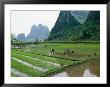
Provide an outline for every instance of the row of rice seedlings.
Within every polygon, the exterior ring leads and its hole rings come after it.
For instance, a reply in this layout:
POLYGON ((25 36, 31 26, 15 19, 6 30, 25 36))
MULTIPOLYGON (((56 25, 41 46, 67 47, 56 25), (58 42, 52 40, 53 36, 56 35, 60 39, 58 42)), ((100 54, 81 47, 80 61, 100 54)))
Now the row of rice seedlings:
POLYGON ((20 77, 18 75, 12 72, 11 73, 11 77, 20 77))
POLYGON ((20 51, 16 50, 11 52, 14 53, 18 53, 23 55, 28 56, 39 59, 45 61, 50 62, 55 64, 59 64, 55 62, 57 61, 55 60, 54 62, 54 59, 47 58, 43 58, 45 57, 40 55, 29 53, 31 52, 26 52, 22 51, 18 50, 20 51))
POLYGON ((74 61, 68 60, 55 58, 53 57, 45 56, 34 54, 30 52, 18 51, 14 52, 16 53, 23 54, 27 56, 30 56, 36 58, 36 57, 46 61, 50 61, 54 63, 58 63, 62 65, 65 65, 70 64, 76 62, 74 61))
MULTIPOLYGON (((51 66, 52 65, 53 66, 54 65, 56 67, 60 67, 60 64, 58 63, 53 62, 49 61, 46 61, 42 59, 29 56, 25 55, 25 53, 20 52, 22 53, 17 52, 18 53, 21 54, 21 55, 31 59, 41 61, 43 63, 49 64, 51 66)), ((16 53, 16 52, 15 52, 14 52, 11 54, 16 53)))
POLYGON ((15 70, 17 69, 11 68, 11 72, 16 78, 16 76, 23 77, 28 77, 28 75, 19 71, 15 70))
POLYGON ((36 60, 43 63, 49 64, 51 66, 60 67, 60 64, 51 62, 50 61, 46 61, 42 60, 39 58, 34 58, 29 56, 23 55, 24 56, 28 58, 32 59, 36 61, 36 60))
POLYGON ((52 69, 41 74, 39 75, 42 76, 47 76, 52 73, 57 72, 58 72, 59 69, 63 69, 63 67, 57 67, 59 68, 52 69))
MULTIPOLYGON (((90 60, 96 59, 96 57, 90 57, 89 59, 88 57, 81 58, 76 60, 78 60, 73 62, 70 60, 70 62, 74 63, 74 64, 79 64, 90 60)), ((25 52, 19 49, 16 52, 23 52, 24 53, 25 52)), ((30 52, 26 52, 26 53, 30 53, 30 52)), ((67 65, 67 61, 65 61, 67 65)), ((34 55, 33 53, 30 54, 34 55)), ((53 59, 54 57, 52 57, 53 59)), ((36 54, 35 54, 36 55, 36 54)), ((44 60, 44 59, 43 59, 44 60)), ((64 60, 65 60, 65 59, 64 60)), ((64 62, 63 62, 64 63, 64 62)), ((69 64, 70 64, 70 63, 69 64)))
POLYGON ((33 66, 37 66, 42 68, 43 69, 48 69, 48 70, 56 68, 58 68, 54 65, 48 64, 43 62, 39 60, 34 60, 30 58, 20 54, 13 53, 13 55, 12 56, 26 62, 32 64, 33 66))
MULTIPOLYGON (((71 65, 79 64, 85 62, 83 61, 87 62, 85 60, 81 61, 74 61, 74 64, 72 64, 73 62, 73 60, 71 64, 70 61, 67 65, 68 60, 66 60, 66 64, 63 66, 56 69, 52 69, 44 73, 43 72, 41 76, 46 76, 54 72, 59 72, 59 70, 63 70, 63 68, 68 66, 71 65)), ((24 54, 26 53, 30 55, 30 54, 34 55, 35 54, 25 52, 24 52, 17 51, 13 53, 17 53, 24 54)), ((59 59, 55 58, 55 59, 59 60, 63 60, 61 59, 59 59)), ((39 56, 39 55, 35 55, 38 56, 39 56)), ((42 57, 44 57, 43 55, 42 57)), ((40 55, 40 56, 41 56, 42 55, 40 55)), ((54 58, 53 57, 53 59, 54 59, 54 58)))
POLYGON ((43 72, 42 71, 36 70, 31 67, 29 67, 23 64, 18 62, 13 59, 11 59, 11 68, 15 68, 16 70, 24 73, 28 75, 29 76, 35 76, 33 77, 41 75, 43 72))
MULTIPOLYGON (((69 61, 69 60, 66 60, 64 66, 68 66, 68 65, 73 64, 74 65, 74 64, 79 64, 94 59, 94 58, 89 58, 89 59, 88 58, 82 58, 81 60, 78 61, 69 61), (84 59, 82 60, 82 59, 84 59), (68 61, 69 61, 69 62, 68 61), (70 63, 71 62, 71 63, 70 63)), ((32 55, 32 56, 34 55, 34 56, 41 56, 41 55, 36 55, 37 54, 29 53, 29 52, 28 53, 27 52, 22 52, 21 50, 15 52, 19 52, 23 54, 26 54, 27 53, 27 55, 32 55)), ((39 57, 39 58, 44 60, 48 58, 45 58, 44 56, 41 58, 39 57)), ((60 60, 62 60, 62 59, 55 58, 55 59, 59 60, 60 63, 60 60)), ((53 60, 52 61, 49 58, 48 59, 50 61, 52 62, 53 60)), ((64 60, 63 63, 64 63, 64 60)), ((52 58, 51 59, 52 59, 52 58)), ((53 58, 54 59, 54 58, 53 58)), ((65 59, 64 59, 65 60, 65 59)), ((62 61, 61 61, 62 62, 62 61)))
MULTIPOLYGON (((82 58, 82 57, 77 59, 77 60, 82 61, 87 60, 96 59, 96 56, 92 56, 94 57, 88 57, 90 58, 86 57, 82 58)), ((19 52, 22 53, 20 52, 24 53, 24 51, 21 49, 13 49, 12 52, 19 52)), ((25 52, 27 53, 28 53, 30 52, 25 52)), ((33 54, 33 53, 32 52, 32 54, 33 54)), ((34 52, 34 54, 35 54, 35 53, 34 52)), ((36 53, 36 55, 37 55, 37 54, 36 53)))
POLYGON ((20 63, 22 63, 27 66, 31 67, 37 70, 44 72, 48 71, 48 69, 45 69, 41 67, 35 66, 27 62, 21 60, 14 57, 10 57, 20 63))
POLYGON ((11 52, 17 52, 24 51, 22 49, 11 49, 11 52))

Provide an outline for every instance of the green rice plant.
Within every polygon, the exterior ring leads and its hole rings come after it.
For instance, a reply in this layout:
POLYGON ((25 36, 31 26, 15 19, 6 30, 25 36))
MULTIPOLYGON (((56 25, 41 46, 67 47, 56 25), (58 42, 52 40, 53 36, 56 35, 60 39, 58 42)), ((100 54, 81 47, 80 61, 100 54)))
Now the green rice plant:
POLYGON ((17 75, 12 72, 11 71, 11 76, 14 77, 18 77, 18 75, 17 75))
POLYGON ((11 67, 16 69, 16 70, 24 73, 30 76, 38 76, 43 73, 42 71, 38 71, 34 69, 23 64, 16 61, 12 59, 11 60, 11 67))
POLYGON ((28 52, 19 52, 21 51, 17 52, 17 54, 19 54, 29 56, 34 58, 38 58, 42 60, 49 61, 54 63, 58 63, 62 65, 69 64, 73 63, 73 61, 69 60, 61 59, 53 57, 45 56, 35 54, 28 52))
POLYGON ((28 63, 33 64, 31 65, 36 66, 41 67, 41 68, 50 70, 51 69, 57 68, 57 66, 49 64, 46 63, 41 61, 42 60, 34 60, 30 58, 32 57, 29 58, 23 55, 17 54, 13 54, 13 57, 17 58, 28 63))
POLYGON ((39 44, 41 45, 35 48, 31 48, 31 47, 24 49, 25 48, 17 49, 11 49, 11 56, 19 59, 23 61, 25 61, 35 66, 37 66, 48 69, 48 71, 43 73, 41 73, 37 76, 47 76, 52 73, 57 72, 61 71, 59 70, 64 70, 64 66, 66 68, 70 66, 70 65, 74 65, 72 66, 79 64, 89 61, 99 58, 100 58, 100 43, 42 43, 43 44, 39 44), (70 56, 72 55, 66 55, 66 57, 63 53, 66 48, 70 49, 75 51, 74 55, 70 56), (56 53, 56 54, 52 56, 48 56, 48 51, 52 48, 54 48, 56 53), (47 62, 49 62, 59 64, 61 65, 61 67, 57 67, 53 65, 46 63, 47 62), (46 44, 48 46, 46 47, 42 47, 46 44), (34 58, 39 60, 34 60, 30 58, 34 58), (95 52, 98 55, 94 55, 95 52), (90 57, 87 56, 90 55, 90 57), (45 61, 45 62, 41 62, 44 61, 45 61), (57 54, 58 53, 60 54, 57 54))
MULTIPOLYGON (((100 53, 100 44, 98 43, 49 43, 45 44, 48 45, 46 48, 42 47, 44 46, 35 48, 23 49, 19 49, 20 51, 18 52, 22 51, 23 52, 28 52, 25 50, 31 50, 27 53, 37 54, 44 55, 48 56, 48 53, 49 49, 54 48, 56 53, 56 54, 52 56, 57 57, 66 59, 75 60, 73 59, 77 60, 78 58, 78 60, 83 58, 87 58, 88 57, 89 59, 88 55, 91 55, 91 57, 94 57, 94 52, 95 53, 97 54, 95 57, 99 58, 100 56, 99 57, 100 53), (65 57, 64 53, 63 55, 64 49, 68 48, 71 50, 74 50, 75 51, 74 55, 66 55, 65 57)), ((43 45, 45 45, 44 43, 43 45)))

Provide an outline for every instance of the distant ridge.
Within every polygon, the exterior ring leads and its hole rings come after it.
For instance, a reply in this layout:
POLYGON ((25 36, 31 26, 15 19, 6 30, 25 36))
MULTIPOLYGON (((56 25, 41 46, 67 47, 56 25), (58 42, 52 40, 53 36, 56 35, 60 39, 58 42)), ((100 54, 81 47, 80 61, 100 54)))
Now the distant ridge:
POLYGON ((30 32, 27 36, 27 37, 24 36, 26 35, 22 33, 17 36, 17 39, 24 42, 32 42, 39 41, 43 41, 48 38, 49 34, 49 30, 47 26, 40 24, 38 26, 34 25, 32 25, 30 32))

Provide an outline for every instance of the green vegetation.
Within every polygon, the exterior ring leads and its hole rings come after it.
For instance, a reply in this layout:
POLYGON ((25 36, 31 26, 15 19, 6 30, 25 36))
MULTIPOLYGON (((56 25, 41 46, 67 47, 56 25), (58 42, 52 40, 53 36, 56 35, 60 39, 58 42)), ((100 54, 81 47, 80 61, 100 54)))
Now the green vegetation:
POLYGON ((38 76, 42 73, 44 72, 38 71, 36 70, 23 64, 16 61, 12 59, 11 60, 11 67, 14 68, 19 71, 25 73, 30 76, 38 76))
MULTIPOLYGON (((48 55, 44 55, 40 54, 42 55, 36 54, 33 52, 34 53, 22 51, 20 50, 16 50, 16 48, 13 52, 12 50, 12 56, 15 56, 19 58, 23 57, 24 55, 24 57, 29 56, 31 57, 29 58, 33 58, 40 59, 40 60, 36 60, 41 62, 41 59, 42 60, 46 62, 50 62, 49 61, 53 63, 57 63, 63 65, 72 63, 72 61, 63 59, 62 57, 62 59, 54 57, 46 56, 48 55), (15 52, 17 53, 13 55, 14 52, 15 52), (19 55, 20 53, 21 55, 19 55), (20 57, 18 56, 22 56, 20 57)), ((25 58, 23 59, 28 61, 27 58, 25 58)))
POLYGON ((11 34, 11 44, 18 43, 22 43, 22 41, 21 41, 15 38, 17 37, 13 34, 11 34))
POLYGON ((18 77, 18 75, 17 75, 12 72, 11 71, 11 76, 16 77, 18 77))
MULTIPOLYGON (((42 62, 42 60, 33 60, 31 56, 28 56, 31 58, 29 58, 25 56, 20 54, 21 55, 17 54, 12 54, 13 56, 14 57, 26 62, 32 64, 34 66, 42 67, 44 69, 48 68, 46 69, 50 70, 58 67, 55 66, 50 64, 45 63, 47 62, 42 62)), ((36 57, 36 59, 37 59, 37 58, 36 57)))
POLYGON ((87 40, 92 41, 99 41, 100 39, 100 11, 90 11, 88 15, 87 20, 82 24, 78 23, 78 22, 74 17, 73 15, 72 17, 68 11, 63 12, 61 11, 55 25, 51 31, 50 34, 50 36, 47 41, 49 40, 50 41, 89 41, 87 40), (65 18, 65 17, 69 15, 69 17, 65 18), (63 14, 65 15, 62 15, 63 14))
MULTIPOLYGON (((47 39, 43 42, 36 39, 34 42, 31 42, 21 41, 25 39, 25 35, 20 35, 19 39, 17 39, 12 33, 11 36, 11 68, 14 69, 22 74, 26 76, 37 77, 49 76, 54 73, 57 73, 64 70, 66 68, 70 66, 74 66, 91 60, 98 59, 100 58, 100 11, 89 11, 87 18, 84 23, 80 23, 71 13, 71 11, 60 11, 59 17, 58 18, 55 24, 50 33, 50 35, 48 39, 47 39), (55 50, 55 54, 50 54, 50 49, 54 49, 55 50)), ((16 72, 12 71, 11 76, 15 76, 18 77, 20 76, 18 72, 16 76, 16 72)), ((79 14, 81 13, 77 12, 75 13, 79 14)), ((36 32, 35 35, 37 35, 36 32)))
MULTIPOLYGON (((39 77, 37 76, 48 76, 54 73, 57 73, 64 70, 66 68, 70 66, 73 66, 77 64, 83 63, 90 60, 97 59, 100 57, 99 48, 100 47, 99 43, 40 43, 38 47, 37 48, 37 44, 35 48, 32 48, 32 47, 28 45, 28 48, 14 49, 12 49, 11 53, 11 57, 13 57, 20 60, 28 63, 34 66, 39 67, 45 70, 46 69, 48 70, 44 72, 43 72, 39 70, 35 70, 34 68, 27 66, 24 64, 14 60, 15 59, 10 60, 12 61, 11 63, 11 67, 17 70, 18 71, 19 71, 28 75, 31 76, 35 77, 35 76, 39 77), (74 50, 74 54, 64 55, 64 50, 67 49, 67 48, 71 50, 74 50), (54 48, 55 50, 55 54, 50 56, 49 57, 48 53, 51 48, 54 48), (96 53, 96 55, 93 54, 96 53)), ((11 75, 13 76, 17 76, 17 77, 19 76, 12 73, 11 75)))
POLYGON ((36 54, 47 55, 48 57, 48 53, 51 48, 54 48, 55 50, 55 55, 52 56, 57 57, 71 59, 76 59, 84 57, 88 57, 88 55, 94 56, 94 52, 95 53, 97 54, 97 58, 99 56, 100 46, 99 44, 101 43, 41 43, 43 44, 39 44, 39 47, 33 48, 30 47, 29 49, 21 49, 26 52, 30 52, 35 53, 32 55, 36 54), (64 53, 65 49, 67 49, 74 50, 74 54, 66 55, 65 57, 64 53), (46 48, 45 46, 46 44, 46 48))

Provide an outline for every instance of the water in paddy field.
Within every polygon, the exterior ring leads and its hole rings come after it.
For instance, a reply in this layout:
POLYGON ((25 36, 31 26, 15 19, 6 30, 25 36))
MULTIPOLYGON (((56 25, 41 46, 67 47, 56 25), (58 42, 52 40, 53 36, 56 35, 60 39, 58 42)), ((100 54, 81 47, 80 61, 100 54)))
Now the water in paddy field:
POLYGON ((100 77, 100 61, 98 58, 97 60, 93 60, 79 65, 73 66, 72 66, 68 68, 62 72, 52 76, 53 77, 100 77))

